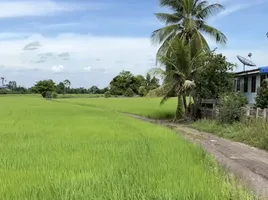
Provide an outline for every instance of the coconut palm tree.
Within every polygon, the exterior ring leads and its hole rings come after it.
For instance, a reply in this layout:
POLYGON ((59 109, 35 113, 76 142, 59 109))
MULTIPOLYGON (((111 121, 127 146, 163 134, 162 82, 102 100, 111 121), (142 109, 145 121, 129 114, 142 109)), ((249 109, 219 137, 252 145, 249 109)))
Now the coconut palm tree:
POLYGON ((188 42, 193 39, 192 45, 192 49, 191 53, 199 52, 200 49, 209 49, 209 45, 204 37, 204 34, 208 35, 215 39, 216 42, 221 43, 226 43, 227 39, 225 35, 221 32, 215 28, 207 24, 207 20, 213 16, 217 14, 224 9, 222 5, 217 3, 211 4, 207 1, 203 0, 160 0, 160 6, 167 7, 171 9, 172 13, 155 13, 156 17, 161 21, 165 23, 165 26, 161 28, 154 31, 151 36, 153 42, 161 45, 159 49, 158 54, 160 54, 167 50, 169 45, 167 43, 175 39, 177 40, 183 37, 187 43, 188 42))
POLYGON ((191 44, 186 43, 184 38, 180 40, 176 40, 172 42, 167 42, 168 50, 165 54, 159 54, 157 59, 161 63, 160 67, 153 68, 150 72, 154 75, 157 75, 164 80, 162 88, 165 92, 160 104, 164 104, 170 97, 176 95, 178 99, 176 112, 175 119, 180 118, 183 114, 187 118, 191 117, 194 111, 191 108, 191 102, 189 102, 195 94, 195 90, 194 90, 196 86, 194 80, 195 71, 200 70, 201 66, 197 64, 199 60, 205 56, 205 52, 201 50, 196 53, 194 57, 191 56, 191 44), (186 101, 188 96, 188 102, 186 101))

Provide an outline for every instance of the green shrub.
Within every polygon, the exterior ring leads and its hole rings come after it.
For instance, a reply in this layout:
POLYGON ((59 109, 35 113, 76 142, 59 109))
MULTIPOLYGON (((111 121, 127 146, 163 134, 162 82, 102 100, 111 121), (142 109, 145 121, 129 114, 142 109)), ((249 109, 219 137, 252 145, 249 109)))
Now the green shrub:
POLYGON ((107 98, 111 97, 111 92, 110 91, 106 91, 104 94, 105 98, 107 98))
POLYGON ((245 97, 240 93, 236 93, 230 92, 232 93, 227 93, 221 96, 220 98, 219 113, 218 117, 218 121, 222 123, 228 123, 230 124, 241 120, 243 115, 243 107, 246 105, 247 101, 245 97))
POLYGON ((146 86, 140 86, 138 91, 139 95, 143 97, 144 96, 146 96, 148 92, 147 91, 145 87, 146 86))
POLYGON ((263 109, 268 107, 268 82, 265 80, 264 80, 261 87, 259 89, 258 87, 257 95, 255 99, 256 103, 255 106, 260 108, 263 109))
POLYGON ((134 93, 132 89, 130 88, 129 88, 125 91, 124 96, 129 97, 133 97, 134 95, 134 93))
POLYGON ((52 97, 52 92, 51 91, 47 91, 43 93, 42 92, 42 96, 47 99, 51 99, 52 97))
POLYGON ((52 93, 52 98, 57 98, 58 96, 59 95, 55 92, 52 93))
POLYGON ((166 90, 162 87, 160 87, 149 91, 147 95, 145 96, 150 97, 162 97, 166 94, 166 90))

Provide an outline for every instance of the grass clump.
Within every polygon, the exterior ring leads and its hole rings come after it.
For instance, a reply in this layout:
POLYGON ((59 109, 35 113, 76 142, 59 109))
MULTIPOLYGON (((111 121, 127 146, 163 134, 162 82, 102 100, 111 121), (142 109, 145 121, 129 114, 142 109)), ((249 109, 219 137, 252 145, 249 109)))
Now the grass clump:
POLYGON ((244 120, 241 122, 239 122, 231 124, 222 124, 214 120, 201 120, 196 122, 191 125, 192 127, 202 131, 209 132, 221 137, 222 137, 247 144, 261 149, 268 150, 268 123, 265 122, 261 120, 257 120, 253 119, 255 120, 244 120))
MULTIPOLYGON (((33 199, 44 200, 70 200, 91 199, 130 200, 153 199, 170 200, 174 199, 205 200, 219 199, 224 200, 238 200, 253 199, 254 197, 225 176, 217 166, 214 160, 199 147, 193 145, 178 136, 171 130, 129 118, 112 111, 73 104, 58 103, 54 101, 45 101, 41 98, 21 97, 7 97, 1 98, 0 111, 0 159, 0 199, 11 200, 29 200, 33 199)), ((115 104, 112 100, 111 106, 115 104)), ((110 101, 105 101, 107 105, 110 101)))

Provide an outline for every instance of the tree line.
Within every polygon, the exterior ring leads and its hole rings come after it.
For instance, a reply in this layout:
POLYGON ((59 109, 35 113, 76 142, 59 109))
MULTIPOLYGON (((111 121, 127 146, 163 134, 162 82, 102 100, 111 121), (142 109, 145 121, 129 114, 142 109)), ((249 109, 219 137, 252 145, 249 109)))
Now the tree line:
POLYGON ((5 87, 0 89, 0 94, 27 94, 38 93, 42 95, 42 97, 46 97, 50 98, 55 97, 59 94, 105 94, 107 97, 112 96, 124 96, 131 97, 135 95, 144 96, 151 90, 159 87, 159 79, 147 73, 145 77, 141 75, 134 75, 129 71, 122 71, 110 81, 109 86, 102 88, 100 88, 95 85, 91 86, 90 88, 86 88, 82 87, 76 88, 71 87, 71 82, 67 79, 56 84, 52 79, 38 81, 35 85, 29 88, 26 88, 22 86, 18 86, 16 81, 9 81, 5 87))

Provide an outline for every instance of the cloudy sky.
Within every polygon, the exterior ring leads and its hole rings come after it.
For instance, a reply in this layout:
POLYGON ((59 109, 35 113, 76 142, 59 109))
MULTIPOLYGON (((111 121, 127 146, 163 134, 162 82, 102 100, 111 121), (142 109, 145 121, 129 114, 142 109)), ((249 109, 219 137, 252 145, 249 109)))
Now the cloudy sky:
MULTIPOLYGON (((18 84, 28 87, 34 84, 38 80, 52 78, 56 83, 65 79, 69 79, 74 87, 89 87, 94 84, 100 87, 107 86, 110 80, 122 70, 129 70, 135 74, 145 74, 150 68, 154 67, 155 53, 158 47, 151 45, 150 36, 152 31, 162 26, 154 16, 155 12, 168 11, 158 6, 158 0, 53 0, 24 1, 20 0, 0 0, 0 76, 4 76, 8 80, 15 80, 18 84)), ((259 66, 268 65, 268 41, 266 37, 268 17, 268 0, 214 0, 223 4, 226 9, 215 18, 208 22, 222 31, 228 36, 228 43, 223 46, 218 46, 208 38, 211 47, 218 47, 218 52, 224 54, 231 62, 238 63, 236 55, 246 56, 251 51, 253 55, 252 60, 259 66)))

